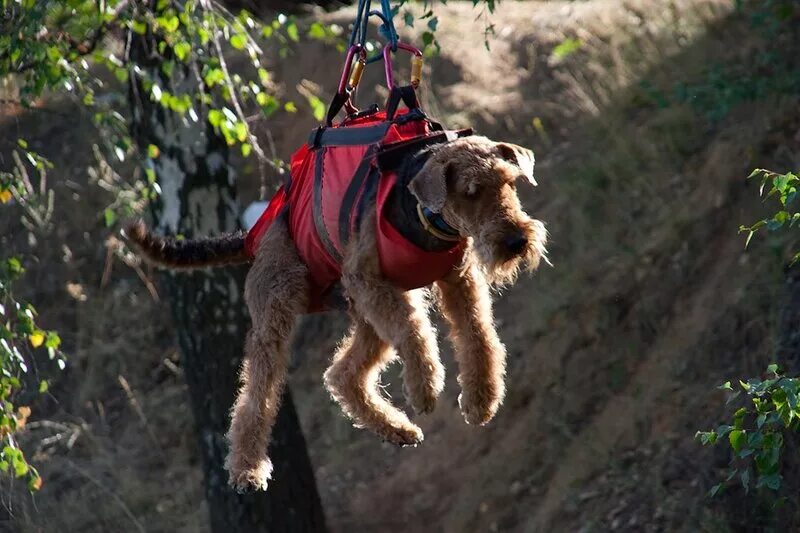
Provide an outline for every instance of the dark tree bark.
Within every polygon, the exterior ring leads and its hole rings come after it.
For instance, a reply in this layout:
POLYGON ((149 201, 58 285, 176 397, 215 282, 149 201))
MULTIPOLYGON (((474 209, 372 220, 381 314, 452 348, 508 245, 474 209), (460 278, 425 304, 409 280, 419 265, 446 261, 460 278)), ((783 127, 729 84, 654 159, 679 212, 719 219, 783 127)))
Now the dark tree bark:
POLYGON ((800 268, 787 267, 785 275, 783 297, 785 301, 781 312, 778 336, 778 362, 784 367, 787 374, 792 375, 800 375, 800 268))
MULTIPOLYGON (((219 269, 192 273, 168 274, 166 279, 181 350, 183 365, 189 390, 203 468, 213 531, 221 533, 273 531, 278 532, 312 532, 325 530, 323 513, 304 439, 289 391, 285 394, 275 428, 270 453, 274 466, 273 480, 268 491, 242 495, 229 488, 224 463, 227 450, 225 435, 229 422, 229 412, 237 386, 237 376, 249 321, 243 301, 244 269, 219 269)), ((228 147, 202 116, 196 123, 165 110, 143 93, 142 87, 134 81, 130 86, 133 138, 145 154, 149 144, 158 146, 161 154, 153 161, 161 193, 152 208, 156 231, 189 238, 235 231, 239 228, 234 169, 228 163, 228 147)), ((133 37, 130 50, 133 59, 141 66, 145 66, 156 79, 161 78, 158 64, 148 52, 148 40, 143 37, 133 37)), ((161 79, 161 87, 177 94, 196 80, 176 67, 171 80, 161 79)))

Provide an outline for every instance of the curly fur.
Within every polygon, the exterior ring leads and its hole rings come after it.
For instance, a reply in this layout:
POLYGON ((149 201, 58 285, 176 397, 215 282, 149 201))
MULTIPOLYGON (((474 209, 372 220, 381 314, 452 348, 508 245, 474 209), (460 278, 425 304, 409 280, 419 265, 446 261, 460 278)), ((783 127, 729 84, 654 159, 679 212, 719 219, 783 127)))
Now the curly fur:
MULTIPOLYGON (((435 284, 439 307, 449 326, 450 338, 458 365, 459 405, 467 423, 481 426, 491 420, 503 402, 506 353, 494 327, 490 286, 512 283, 520 270, 534 270, 545 256, 546 232, 542 223, 529 217, 522 209, 515 188, 520 181, 533 182, 533 154, 523 148, 478 137, 466 137, 436 148, 407 186, 419 203, 441 214, 467 241, 464 262, 435 284)), ((435 330, 429 318, 430 290, 405 291, 383 278, 376 250, 376 216, 373 208, 344 252, 341 283, 350 302, 351 330, 339 346, 323 379, 327 390, 356 425, 367 428, 385 440, 401 446, 416 445, 424 439, 421 429, 379 392, 380 373, 397 356, 403 363, 404 390, 409 403, 418 414, 431 412, 444 385, 444 369, 440 361, 435 330)), ((308 296, 307 268, 296 252, 285 218, 280 217, 270 226, 260 243, 246 281, 245 297, 253 322, 246 344, 240 391, 231 412, 230 449, 226 464, 233 487, 264 489, 273 470, 266 451, 289 364, 289 339, 296 316, 307 310, 308 296)), ((153 236, 139 223, 129 228, 129 237, 150 260, 164 266, 186 268, 245 261, 241 235, 195 241, 178 241, 153 236)))
POLYGON ((163 237, 148 231, 143 221, 139 220, 126 225, 123 233, 129 239, 144 258, 149 262, 156 265, 173 269, 192 269, 246 263, 250 260, 245 251, 245 234, 241 232, 223 235, 214 238, 192 239, 178 239, 171 237, 163 237))

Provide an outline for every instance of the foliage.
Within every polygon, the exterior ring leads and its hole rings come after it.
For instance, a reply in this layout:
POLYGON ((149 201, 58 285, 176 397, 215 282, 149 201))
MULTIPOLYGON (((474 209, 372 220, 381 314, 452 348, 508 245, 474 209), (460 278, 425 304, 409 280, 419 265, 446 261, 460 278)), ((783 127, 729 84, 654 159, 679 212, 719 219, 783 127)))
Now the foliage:
MULTIPOLYGON (((660 93, 647 84, 643 87, 661 107, 676 101, 689 103, 713 120, 720 120, 737 104, 761 99, 770 94, 796 94, 800 87, 800 71, 793 55, 784 48, 794 40, 795 27, 791 23, 799 8, 793 0, 762 0, 746 3, 736 0, 737 12, 748 17, 752 31, 766 41, 749 60, 727 65, 712 64, 707 71, 707 83, 696 85, 676 84, 672 95, 660 93)), ((775 364, 770 364, 763 379, 755 378, 739 382, 740 390, 735 391, 729 381, 718 388, 729 391, 729 405, 744 391, 750 402, 735 411, 732 420, 709 431, 699 431, 696 435, 703 445, 712 446, 720 443, 730 448, 732 454, 731 465, 726 479, 712 487, 709 494, 713 497, 737 478, 747 493, 751 488, 778 491, 781 486, 781 453, 786 436, 796 434, 800 429, 798 399, 800 392, 800 378, 784 376, 775 364)), ((761 178, 759 194, 766 199, 775 196, 779 203, 779 211, 748 226, 740 225, 739 232, 747 234, 745 247, 762 227, 772 231, 793 227, 800 215, 793 207, 800 179, 793 172, 780 173, 758 168, 747 179, 761 178)), ((791 262, 796 262, 800 257, 798 252, 791 262)))
POLYGON ((782 476, 779 471, 785 432, 797 432, 800 427, 800 407, 797 400, 800 395, 800 379, 788 377, 781 374, 776 363, 767 367, 765 380, 755 378, 740 383, 741 391, 735 391, 728 381, 719 388, 730 392, 728 403, 732 402, 743 392, 749 397, 749 404, 736 410, 731 421, 711 431, 700 431, 695 436, 705 445, 713 446, 720 443, 729 447, 733 455, 729 473, 725 481, 714 486, 709 493, 714 496, 737 476, 745 490, 766 488, 776 491, 781 487, 782 476))
POLYGON ((722 120, 738 105, 764 99, 767 95, 778 94, 796 95, 800 90, 800 68, 792 54, 785 49, 797 40, 796 16, 800 8, 795 0, 756 0, 748 2, 735 0, 738 16, 745 18, 751 35, 762 42, 746 51, 744 57, 740 54, 735 55, 732 61, 708 63, 701 81, 688 83, 682 80, 675 80, 670 88, 658 87, 648 80, 643 80, 640 84, 643 93, 654 105, 663 108, 678 104, 687 104, 714 122, 722 120))
MULTIPOLYGON (((762 169, 754 169, 749 178, 761 178, 760 193, 763 197, 767 184, 771 185, 764 198, 775 196, 778 200, 781 208, 771 217, 762 219, 749 226, 740 225, 740 232, 748 233, 746 244, 748 244, 755 233, 765 227, 770 231, 776 231, 785 227, 792 228, 800 219, 800 214, 792 204, 796 198, 800 181, 797 175, 791 172, 783 174, 762 169)), ((792 260, 792 264, 800 260, 800 252, 796 252, 792 260)))
MULTIPOLYGON (((262 181, 267 179, 268 167, 282 173, 281 163, 276 157, 268 158, 258 145, 251 129, 254 118, 268 118, 277 111, 296 112, 297 106, 292 102, 279 103, 264 52, 267 47, 282 59, 288 56, 292 45, 300 40, 301 32, 296 19, 281 14, 267 24, 259 23, 247 10, 234 15, 222 6, 207 0, 132 2, 121 0, 98 2, 86 0, 48 1, 4 0, 5 17, 0 20, 0 78, 13 76, 20 88, 20 104, 31 107, 47 90, 69 94, 88 111, 101 134, 103 152, 121 163, 135 151, 130 135, 125 84, 141 88, 140 98, 146 98, 190 123, 206 121, 232 146, 238 146, 244 157, 257 157, 262 181), (131 56, 131 42, 137 35, 153 37, 155 48, 148 51, 148 58, 158 69, 135 62, 131 56), (225 58, 225 52, 242 57, 236 73, 231 72, 225 58), (104 68, 112 75, 111 80, 100 71, 104 68)), ((145 160, 146 183, 135 187, 134 192, 146 201, 159 193, 152 161, 159 155, 159 147, 151 146, 140 158, 145 160)), ((307 37, 330 43, 336 40, 341 28, 314 23, 306 31, 307 37)), ((132 215, 132 203, 114 201, 104 217, 111 224, 119 217, 132 215)), ((308 99, 316 116, 319 98, 313 94, 308 99)))
MULTIPOLYGON (((36 367, 32 351, 39 350, 46 351, 50 359, 56 361, 62 370, 65 366, 65 358, 60 349, 61 340, 56 332, 41 329, 36 320, 36 311, 31 304, 14 296, 13 284, 25 273, 19 258, 12 257, 0 262, 0 358, 0 472, 13 474, 16 478, 25 478, 30 489, 35 490, 40 488, 42 481, 36 469, 29 465, 15 437, 15 433, 23 429, 32 409, 26 405, 36 396, 29 389, 30 380, 23 377, 36 367), (19 402, 17 398, 25 398, 25 404, 19 402)), ((39 394, 48 391, 48 381, 40 380, 36 389, 39 394)))
MULTIPOLYGON (((33 305, 14 296, 13 285, 25 274, 21 259, 13 257, 0 258, 0 472, 26 479, 29 490, 39 490, 42 482, 37 470, 29 464, 15 437, 16 433, 24 427, 31 412, 29 405, 36 396, 48 391, 48 382, 37 377, 35 351, 46 351, 48 358, 56 362, 59 369, 64 370, 66 358, 60 348, 62 341, 56 332, 43 330, 37 323, 37 314, 33 305)), ((43 234, 52 230, 53 192, 47 185, 47 172, 53 165, 38 153, 28 150, 28 143, 20 138, 17 143, 20 150, 11 152, 15 165, 11 172, 0 172, 0 204, 17 203, 22 209, 22 223, 32 233, 43 234)))

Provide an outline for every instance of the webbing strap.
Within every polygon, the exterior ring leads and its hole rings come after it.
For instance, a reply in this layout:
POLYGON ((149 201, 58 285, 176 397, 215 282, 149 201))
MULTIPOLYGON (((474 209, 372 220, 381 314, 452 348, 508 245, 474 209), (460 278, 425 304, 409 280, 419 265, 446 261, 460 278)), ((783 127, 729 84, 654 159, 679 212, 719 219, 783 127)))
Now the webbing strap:
POLYGON ((385 145, 377 154, 378 167, 383 171, 393 170, 399 168, 410 153, 416 153, 425 148, 438 144, 450 142, 458 138, 468 136, 473 134, 473 130, 469 128, 465 129, 441 131, 418 137, 385 145))
POLYGON ((419 109, 419 104, 414 87, 410 85, 400 87, 396 86, 392 87, 387 102, 387 120, 393 120, 401 100, 409 110, 419 109))

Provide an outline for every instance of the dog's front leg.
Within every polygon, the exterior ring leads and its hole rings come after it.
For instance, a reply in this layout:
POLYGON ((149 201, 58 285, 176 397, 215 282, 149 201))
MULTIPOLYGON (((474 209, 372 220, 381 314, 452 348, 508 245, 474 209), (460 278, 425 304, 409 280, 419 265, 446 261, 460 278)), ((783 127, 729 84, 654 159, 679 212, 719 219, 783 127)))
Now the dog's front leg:
POLYGON ((343 340, 336 353, 332 364, 324 376, 325 384, 332 396, 357 426, 362 426, 374 432, 382 438, 392 443, 403 446, 417 444, 423 439, 422 431, 408 419, 406 415, 382 396, 378 388, 381 372, 395 357, 394 352, 388 344, 379 337, 372 326, 355 313, 351 313, 353 318, 353 326, 347 337, 343 340))
POLYGON ((440 294, 440 302, 443 313, 450 326, 450 337, 459 367, 458 381, 462 390, 458 403, 468 424, 485 424, 493 418, 503 400, 505 389, 504 379, 506 360, 506 351, 495 330, 489 287, 482 273, 472 265, 467 265, 463 269, 455 270, 437 284, 440 294))
POLYGON ((406 396, 416 413, 427 413, 432 411, 436 401, 444 386, 444 369, 440 360, 435 330, 432 325, 428 313, 427 292, 422 290, 405 291, 386 280, 381 273, 375 242, 375 216, 373 213, 362 225, 363 230, 347 252, 343 266, 342 283, 358 314, 372 326, 379 337, 395 348, 404 364, 403 374, 406 396))
POLYGON ((246 340, 244 361, 240 375, 241 387, 231 414, 231 425, 228 435, 230 448, 226 463, 230 478, 229 483, 241 491, 253 488, 265 490, 271 475, 272 465, 267 455, 267 448, 279 406, 282 391, 287 376, 290 352, 288 342, 297 315, 306 311, 308 294, 307 270, 295 250, 284 221, 278 219, 262 239, 255 260, 246 280, 245 297, 252 320, 252 328, 246 340))

